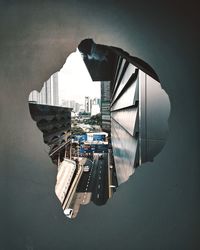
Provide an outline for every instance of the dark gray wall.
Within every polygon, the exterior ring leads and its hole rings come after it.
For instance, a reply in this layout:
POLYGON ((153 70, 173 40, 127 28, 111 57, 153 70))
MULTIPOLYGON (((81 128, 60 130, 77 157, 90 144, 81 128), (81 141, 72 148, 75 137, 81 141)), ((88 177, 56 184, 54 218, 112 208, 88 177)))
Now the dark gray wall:
POLYGON ((143 0, 133 1, 82 1, 18 1, 0 1, 0 113, 1 123, 0 211, 1 249, 177 249, 200 249, 199 229, 200 219, 199 150, 199 86, 199 65, 197 57, 199 47, 198 8, 193 0, 186 3, 182 1, 162 1, 149 3, 143 0), (60 69, 69 53, 73 52, 81 39, 91 37, 98 43, 120 47, 131 54, 141 58, 150 64, 159 75, 163 87, 169 95, 171 102, 171 114, 169 120, 170 134, 165 147, 152 163, 146 164, 137 170, 135 175, 129 179, 128 183, 121 185, 114 197, 104 207, 98 207, 92 204, 82 208, 76 220, 70 221, 66 220, 54 192, 56 169, 52 164, 42 140, 42 135, 30 117, 27 100, 30 92, 35 89, 39 91, 43 83, 53 73, 60 69))

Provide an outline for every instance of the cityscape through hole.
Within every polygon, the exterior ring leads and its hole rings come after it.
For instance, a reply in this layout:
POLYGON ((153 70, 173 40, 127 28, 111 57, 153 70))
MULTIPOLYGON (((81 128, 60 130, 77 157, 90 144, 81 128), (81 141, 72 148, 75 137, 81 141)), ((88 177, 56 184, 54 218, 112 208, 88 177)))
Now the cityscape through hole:
POLYGON ((128 179, 142 163, 153 161, 154 157, 160 152, 166 141, 168 130, 168 119, 170 111, 170 104, 168 96, 161 87, 158 76, 150 66, 139 58, 131 56, 120 48, 97 44, 91 39, 84 39, 79 45, 76 51, 69 56, 60 71, 53 74, 44 84, 40 92, 33 90, 29 96, 29 107, 31 116, 43 134, 44 141, 49 147, 49 155, 57 168, 57 178, 55 188, 55 192, 63 209, 64 214, 69 218, 75 218, 79 212, 80 206, 92 202, 98 205, 104 205, 107 201, 116 191, 119 185, 127 181, 128 179))

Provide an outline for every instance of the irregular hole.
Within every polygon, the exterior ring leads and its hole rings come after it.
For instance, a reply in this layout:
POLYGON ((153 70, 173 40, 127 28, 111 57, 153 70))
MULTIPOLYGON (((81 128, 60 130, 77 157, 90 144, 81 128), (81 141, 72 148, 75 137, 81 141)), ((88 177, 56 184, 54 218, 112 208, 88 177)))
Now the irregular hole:
POLYGON ((84 39, 79 45, 77 50, 68 57, 66 63, 60 71, 53 74, 44 84, 40 93, 35 90, 29 94, 29 105, 31 116, 36 122, 38 127, 43 133, 44 142, 49 145, 49 155, 58 170, 55 192, 67 217, 75 219, 81 205, 86 205, 91 201, 97 205, 104 205, 114 193, 119 185, 127 181, 137 167, 146 162, 153 161, 154 157, 161 151, 166 141, 168 130, 168 120, 170 109, 169 97, 161 87, 158 76, 150 66, 139 58, 131 56, 120 48, 97 44, 91 39, 84 39))

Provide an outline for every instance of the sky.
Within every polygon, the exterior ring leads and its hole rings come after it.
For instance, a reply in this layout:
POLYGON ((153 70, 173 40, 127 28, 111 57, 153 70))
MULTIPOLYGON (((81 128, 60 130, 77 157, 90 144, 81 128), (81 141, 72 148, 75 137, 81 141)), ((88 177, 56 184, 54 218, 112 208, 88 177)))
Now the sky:
POLYGON ((76 52, 71 53, 68 57, 65 63, 61 69, 58 74, 59 92, 59 102, 60 104, 62 100, 74 100, 79 103, 84 104, 84 100, 85 96, 96 97, 100 98, 100 82, 93 82, 90 75, 78 50, 77 48, 76 52))

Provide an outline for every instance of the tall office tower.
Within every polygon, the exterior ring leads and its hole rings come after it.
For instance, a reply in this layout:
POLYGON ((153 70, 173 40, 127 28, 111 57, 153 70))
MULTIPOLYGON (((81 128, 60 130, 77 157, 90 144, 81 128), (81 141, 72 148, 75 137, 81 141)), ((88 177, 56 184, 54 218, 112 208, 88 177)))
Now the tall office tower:
POLYGON ((93 103, 93 99, 90 99, 90 103, 89 108, 90 111, 89 111, 91 114, 91 111, 93 103))
POLYGON ((53 77, 51 77, 44 83, 45 91, 46 98, 46 102, 45 104, 49 105, 53 105, 53 95, 52 91, 53 93, 52 84, 52 80, 51 78, 53 77))
POLYGON ((102 128, 104 131, 109 132, 111 131, 111 124, 110 107, 110 81, 102 81, 101 84, 101 106, 102 124, 102 128))
POLYGON ((53 95, 53 100, 52 105, 57 106, 59 106, 59 99, 58 84, 58 79, 59 81, 58 76, 59 78, 58 72, 55 73, 51 76, 52 80, 51 85, 52 83, 53 95))
POLYGON ((79 112, 84 112, 85 111, 84 106, 83 104, 80 104, 80 107, 79 112))
POLYGON ((29 101, 37 101, 38 104, 42 104, 55 106, 59 106, 58 86, 58 85, 58 72, 57 72, 51 76, 44 84, 40 92, 36 97, 36 91, 31 92, 30 96, 29 97, 29 101))
POLYGON ((39 103, 37 104, 46 104, 47 103, 46 100, 46 82, 45 82, 39 94, 39 103))
POLYGON ((91 108, 91 116, 92 116, 96 115, 100 113, 100 106, 97 104, 93 104, 91 108))
POLYGON ((77 114, 80 110, 80 104, 79 103, 75 103, 75 110, 74 110, 77 114))
MULTIPOLYGON (((101 103, 101 99, 96 97, 93 99, 93 105, 98 105, 100 109, 101 103)), ((92 107, 91 106, 91 108, 92 108, 92 107)))
POLYGON ((90 113, 91 112, 91 108, 90 97, 86 96, 88 97, 85 97, 85 112, 90 113))
POLYGON ((96 97, 93 99, 93 104, 97 104, 100 105, 100 99, 96 97))
POLYGON ((99 97, 97 100, 97 104, 101 105, 101 99, 99 97))
POLYGON ((34 90, 30 93, 29 98, 29 100, 30 102, 39 103, 39 92, 35 90, 34 90))

